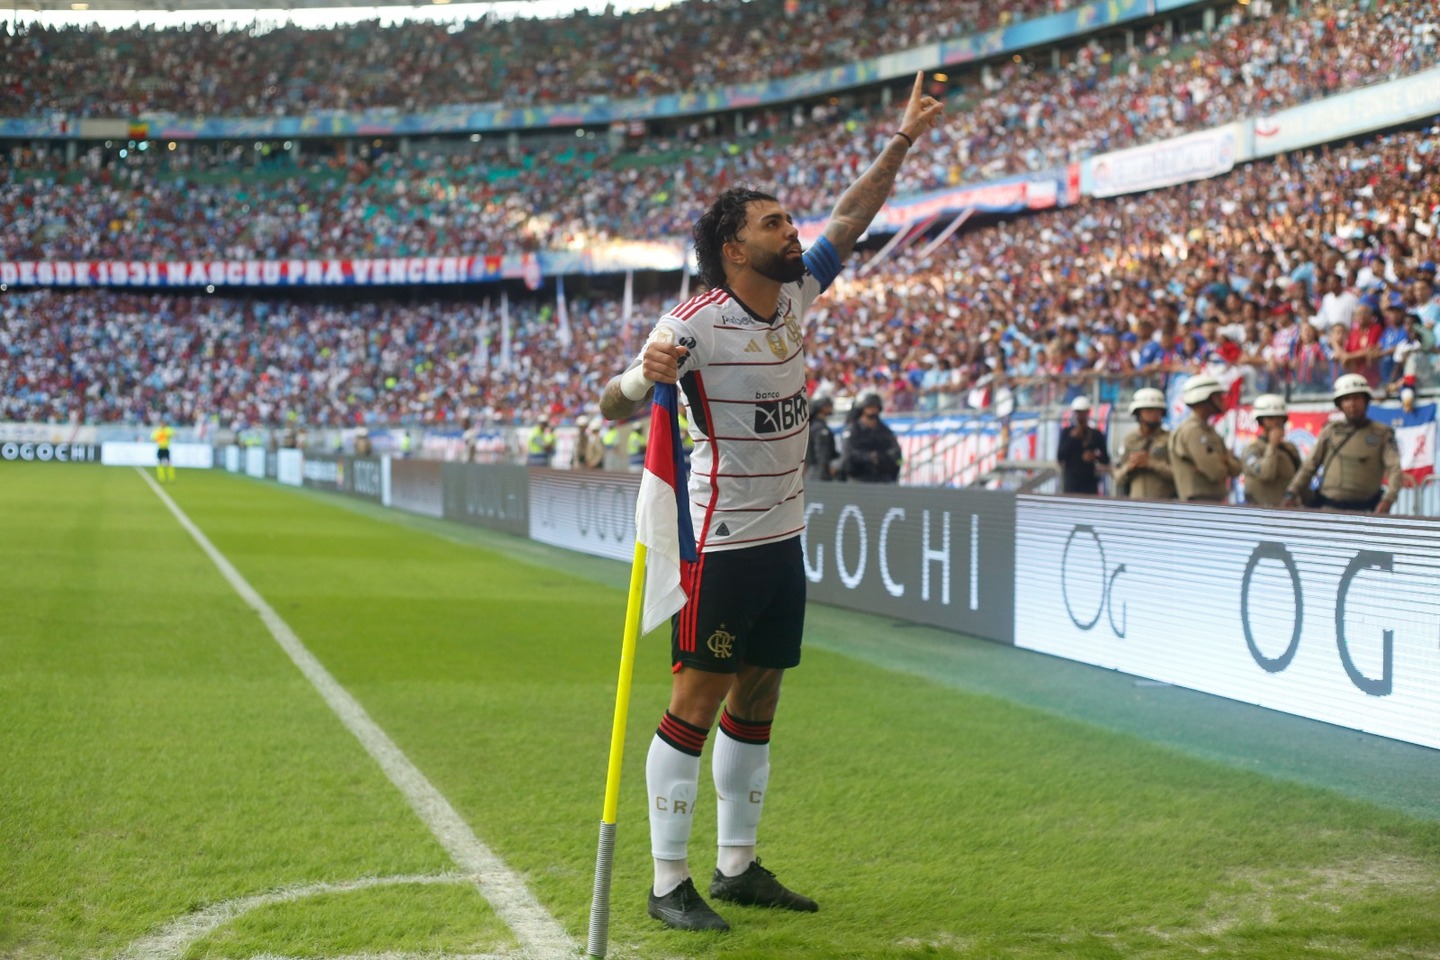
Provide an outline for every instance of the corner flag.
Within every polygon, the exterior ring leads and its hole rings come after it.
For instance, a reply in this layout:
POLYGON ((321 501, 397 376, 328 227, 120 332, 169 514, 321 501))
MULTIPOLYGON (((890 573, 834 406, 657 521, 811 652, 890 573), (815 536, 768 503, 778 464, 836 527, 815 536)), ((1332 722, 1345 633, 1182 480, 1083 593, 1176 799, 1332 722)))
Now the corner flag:
POLYGON ((687 600, 680 582, 680 562, 697 560, 687 492, 687 470, 679 437, 678 389, 669 383, 655 385, 644 472, 636 509, 636 537, 622 646, 606 786, 599 834, 586 955, 595 960, 607 956, 611 881, 618 814, 619 787, 636 643, 640 629, 642 592, 646 633, 680 609, 687 600))
POLYGON ((687 468, 679 433, 678 390, 674 384, 656 384, 644 467, 636 510, 636 541, 647 548, 642 633, 648 633, 683 607, 687 598, 681 585, 680 566, 682 560, 695 562, 697 553, 688 501, 687 468))

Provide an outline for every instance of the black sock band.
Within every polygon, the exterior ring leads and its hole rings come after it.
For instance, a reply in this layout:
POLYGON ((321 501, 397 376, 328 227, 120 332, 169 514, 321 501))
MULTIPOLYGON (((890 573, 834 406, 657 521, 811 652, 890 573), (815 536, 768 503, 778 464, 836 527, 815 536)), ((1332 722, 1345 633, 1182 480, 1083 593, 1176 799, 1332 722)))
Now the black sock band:
POLYGON ((754 721, 737 718, 730 714, 727 707, 722 713, 720 724, 721 731, 737 741, 750 744, 761 745, 769 743, 772 721, 754 721))
POLYGON ((660 739, 681 752, 694 756, 700 757, 710 729, 695 726, 676 717, 667 710, 661 720, 656 732, 660 739))

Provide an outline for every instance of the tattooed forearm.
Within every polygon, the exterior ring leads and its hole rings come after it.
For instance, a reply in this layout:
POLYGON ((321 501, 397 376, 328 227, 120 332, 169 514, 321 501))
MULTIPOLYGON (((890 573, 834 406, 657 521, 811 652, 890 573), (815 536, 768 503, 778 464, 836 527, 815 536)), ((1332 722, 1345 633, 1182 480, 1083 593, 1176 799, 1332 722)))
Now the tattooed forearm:
POLYGON ((615 421, 626 419, 634 415, 641 407, 645 401, 634 401, 625 396, 620 386, 620 377, 616 376, 607 383, 600 400, 600 408, 601 414, 606 420, 615 421))
POLYGON ((890 193, 901 165, 907 153, 908 145, 902 137, 894 136, 871 166, 842 194, 833 210, 825 231, 826 236, 836 248, 842 262, 848 257, 860 236, 864 233, 890 193))

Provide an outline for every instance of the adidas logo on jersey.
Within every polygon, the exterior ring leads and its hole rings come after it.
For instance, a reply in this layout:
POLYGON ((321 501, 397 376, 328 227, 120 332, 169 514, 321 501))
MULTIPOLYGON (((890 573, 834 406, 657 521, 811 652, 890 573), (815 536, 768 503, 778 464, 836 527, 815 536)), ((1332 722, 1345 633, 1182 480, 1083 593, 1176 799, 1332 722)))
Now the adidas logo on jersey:
POLYGON ((731 535, 727 525, 723 522, 716 527, 715 532, 716 536, 726 536, 731 535))
POLYGON ((756 340, 751 339, 743 351, 747 353, 753 353, 760 352, 761 348, 756 340))

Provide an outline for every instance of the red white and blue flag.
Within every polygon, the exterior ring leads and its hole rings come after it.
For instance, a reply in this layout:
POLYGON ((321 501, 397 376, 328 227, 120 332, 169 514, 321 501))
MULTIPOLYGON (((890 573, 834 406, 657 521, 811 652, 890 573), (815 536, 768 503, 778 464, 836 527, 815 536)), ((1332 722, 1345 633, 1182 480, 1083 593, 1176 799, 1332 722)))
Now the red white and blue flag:
POLYGON ((1401 408, 1373 406, 1367 411, 1371 419, 1390 425, 1395 431, 1403 468, 1408 475, 1419 482, 1434 474, 1436 434, 1436 403, 1415 406, 1408 414, 1401 408))
POLYGON ((687 468, 679 431, 678 390, 674 384, 656 384, 654 392, 648 441, 636 512, 636 540, 647 548, 646 575, 641 632, 648 633, 683 608, 687 598, 681 583, 681 561, 696 562, 697 551, 689 509, 687 486, 687 468))

